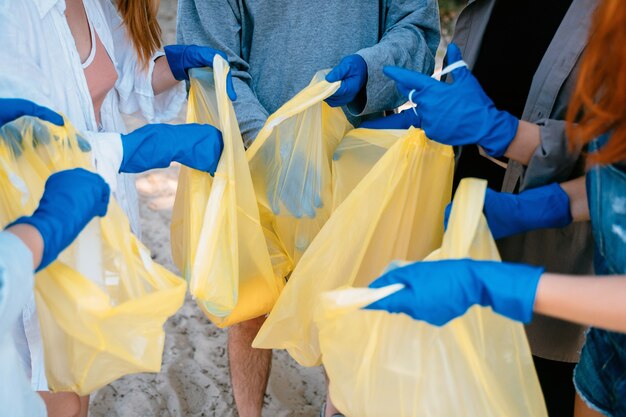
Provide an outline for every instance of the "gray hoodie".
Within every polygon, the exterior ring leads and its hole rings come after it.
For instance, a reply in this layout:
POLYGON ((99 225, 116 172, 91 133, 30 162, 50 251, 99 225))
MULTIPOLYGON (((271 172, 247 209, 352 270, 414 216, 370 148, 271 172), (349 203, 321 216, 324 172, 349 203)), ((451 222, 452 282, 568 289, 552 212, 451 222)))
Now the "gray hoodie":
MULTIPOLYGON (((430 74, 433 70, 435 53, 439 42, 439 18, 437 0, 183 0, 179 0, 177 34, 179 43, 209 46, 227 52, 233 73, 234 85, 238 98, 234 105, 245 142, 249 145, 263 125, 267 117, 307 85, 317 71, 335 66, 344 56, 357 53, 363 57, 368 66, 367 98, 365 103, 350 103, 345 111, 352 116, 360 116, 395 108, 406 100, 397 92, 393 82, 384 76, 382 70, 385 65, 401 66, 430 74)), ((359 118, 350 117, 354 124, 359 118)))

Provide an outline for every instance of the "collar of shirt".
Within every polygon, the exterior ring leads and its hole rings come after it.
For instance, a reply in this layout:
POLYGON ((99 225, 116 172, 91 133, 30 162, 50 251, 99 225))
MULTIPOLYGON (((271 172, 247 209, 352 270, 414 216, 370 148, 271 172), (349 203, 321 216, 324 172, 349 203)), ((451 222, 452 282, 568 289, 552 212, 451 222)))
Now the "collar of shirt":
POLYGON ((65 11, 66 4, 65 0, 35 0, 34 2, 39 12, 40 18, 43 18, 52 8, 56 7, 60 8, 60 11, 63 12, 65 11))

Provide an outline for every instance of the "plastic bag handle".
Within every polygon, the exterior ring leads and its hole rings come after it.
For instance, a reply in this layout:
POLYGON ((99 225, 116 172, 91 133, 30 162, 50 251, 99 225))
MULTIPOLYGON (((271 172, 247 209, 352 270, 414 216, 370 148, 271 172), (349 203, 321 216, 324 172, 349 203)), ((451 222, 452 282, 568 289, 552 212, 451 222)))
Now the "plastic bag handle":
POLYGON ((453 257, 464 257, 470 252, 470 248, 479 229, 481 222, 487 222, 484 218, 483 211, 485 194, 488 181, 474 178, 467 178, 462 180, 455 194, 447 229, 444 235, 441 250, 453 257))

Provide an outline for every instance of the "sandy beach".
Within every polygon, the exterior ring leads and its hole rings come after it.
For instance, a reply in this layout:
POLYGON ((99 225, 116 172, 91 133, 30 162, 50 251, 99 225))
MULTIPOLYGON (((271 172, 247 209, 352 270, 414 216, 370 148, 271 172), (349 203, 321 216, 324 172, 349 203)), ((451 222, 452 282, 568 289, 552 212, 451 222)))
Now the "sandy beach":
MULTIPOLYGON (((231 391, 226 348, 226 332, 212 325, 189 296, 182 309, 165 324, 166 338, 162 369, 159 374, 140 374, 127 376, 92 394, 90 416, 95 417, 195 417, 233 417, 237 416, 231 391)), ((285 351, 274 353, 272 372, 265 401, 264 416, 295 417, 317 416, 325 392, 322 370, 318 368, 307 369, 296 364, 285 351)), ((137 178, 142 222, 142 239, 159 263, 178 273, 171 259, 169 230, 172 207, 177 185, 178 167, 174 166, 167 169, 151 171, 137 178)), ((168 44, 175 42, 176 0, 162 0, 160 13, 164 42, 168 44)))

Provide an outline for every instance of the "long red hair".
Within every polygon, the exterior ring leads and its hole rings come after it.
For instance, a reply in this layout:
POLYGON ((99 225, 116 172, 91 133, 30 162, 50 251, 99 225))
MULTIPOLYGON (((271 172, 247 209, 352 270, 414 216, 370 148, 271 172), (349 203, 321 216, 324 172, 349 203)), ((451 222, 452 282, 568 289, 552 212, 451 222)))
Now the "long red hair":
POLYGON ((122 18, 134 47, 138 54, 140 62, 146 68, 152 56, 161 46, 161 29, 157 19, 158 10, 160 5, 160 0, 117 0, 117 8, 122 18))
POLYGON ((591 163, 609 164, 626 160, 626 0, 602 0, 594 14, 589 42, 582 58, 579 77, 567 114, 567 131, 571 146, 578 148, 605 133, 611 132, 611 136, 607 144, 598 152, 589 154, 588 158, 591 163))

